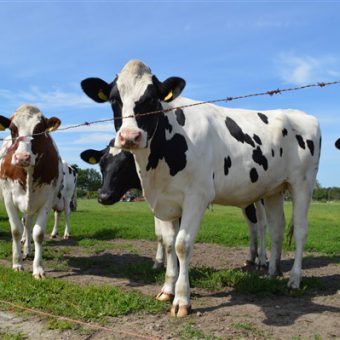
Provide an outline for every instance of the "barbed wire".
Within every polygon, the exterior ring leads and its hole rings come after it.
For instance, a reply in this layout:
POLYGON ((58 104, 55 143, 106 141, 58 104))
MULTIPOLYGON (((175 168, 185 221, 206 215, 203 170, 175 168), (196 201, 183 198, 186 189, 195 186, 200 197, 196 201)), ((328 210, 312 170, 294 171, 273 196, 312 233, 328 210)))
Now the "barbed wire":
MULTIPOLYGON (((200 101, 195 103, 179 106, 143 113, 138 113, 134 114, 124 117, 115 117, 106 119, 102 119, 93 121, 80 123, 59 128, 53 132, 63 131, 91 125, 113 121, 121 120, 127 118, 132 118, 141 117, 174 111, 179 109, 183 109, 201 105, 218 103, 219 102, 231 102, 231 101, 243 99, 268 95, 271 96, 287 92, 291 92, 304 89, 315 87, 324 87, 332 85, 340 84, 340 80, 329 82, 319 82, 300 86, 281 89, 270 90, 268 91, 249 94, 236 96, 231 96, 218 99, 209 100, 205 101, 200 101)), ((33 137, 39 135, 45 134, 47 132, 42 132, 26 136, 24 137, 33 137)), ((5 140, 5 138, 0 138, 1 142, 5 140)), ((15 139, 21 138, 20 136, 15 139)))

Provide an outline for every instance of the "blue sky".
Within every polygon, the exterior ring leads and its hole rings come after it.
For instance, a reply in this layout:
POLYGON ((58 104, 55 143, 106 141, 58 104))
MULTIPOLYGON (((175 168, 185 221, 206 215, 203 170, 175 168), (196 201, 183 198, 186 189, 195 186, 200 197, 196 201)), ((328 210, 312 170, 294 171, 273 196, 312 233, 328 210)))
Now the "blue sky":
MULTIPOLYGON (((78 83, 86 77, 95 76, 111 81, 129 59, 139 59, 145 62, 161 80, 174 75, 183 77, 188 83, 182 95, 199 100, 207 100, 305 84, 320 81, 340 80, 340 2, 334 1, 168 1, 66 1, 0 1, 0 111, 2 115, 11 115, 20 104, 29 103, 37 105, 47 117, 58 116, 62 121, 63 126, 113 117, 109 105, 92 103, 82 92, 78 83)), ((295 108, 303 110, 318 117, 322 126, 323 146, 318 179, 323 186, 340 186, 340 150, 335 149, 334 142, 340 135, 340 84, 331 87, 304 90, 270 97, 254 98, 232 102, 227 106, 260 110, 279 108, 295 108)), ((113 124, 101 124, 52 134, 63 158, 84 168, 89 166, 80 160, 79 153, 86 148, 102 149, 114 135, 113 124)))

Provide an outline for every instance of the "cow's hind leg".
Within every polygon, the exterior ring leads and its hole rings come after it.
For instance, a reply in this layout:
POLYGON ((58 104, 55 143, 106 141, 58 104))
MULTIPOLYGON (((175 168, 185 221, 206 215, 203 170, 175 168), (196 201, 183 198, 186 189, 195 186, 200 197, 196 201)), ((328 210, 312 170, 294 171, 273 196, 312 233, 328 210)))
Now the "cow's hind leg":
POLYGON ((153 269, 158 269, 164 266, 164 251, 163 242, 161 221, 156 218, 154 218, 155 228, 155 232, 157 240, 157 249, 153 267, 153 269))
MULTIPOLYGON (((24 234, 25 234, 23 250, 23 259, 25 259, 31 254, 31 250, 32 232, 32 227, 33 215, 25 215, 25 218, 23 219, 24 223, 23 228, 24 226, 24 234)), ((22 240, 23 242, 23 237, 22 240)))
POLYGON ((54 213, 54 226, 51 234, 51 238, 56 238, 58 234, 58 229, 60 221, 61 214, 62 213, 55 210, 54 213))
POLYGON ((255 204, 256 209, 257 221, 257 233, 259 237, 260 241, 260 247, 258 252, 257 265, 259 269, 267 269, 268 265, 267 266, 266 245, 266 231, 267 221, 266 214, 264 206, 264 202, 257 201, 255 204))
POLYGON ((283 202, 283 194, 281 193, 267 198, 264 200, 265 204, 267 218, 268 222, 271 241, 271 255, 269 265, 269 275, 274 276, 281 275, 280 262, 281 259, 282 245, 284 233, 285 222, 283 202))
POLYGON ((162 235, 165 253, 167 258, 166 260, 167 264, 166 266, 165 281, 161 291, 157 296, 157 299, 161 301, 172 301, 174 297, 175 291, 175 284, 178 277, 178 264, 177 257, 175 251, 175 243, 176 237, 179 227, 179 221, 177 220, 172 222, 164 221, 159 220, 155 218, 155 222, 157 223, 159 228, 162 235))
POLYGON ((307 215, 312 195, 312 191, 313 185, 310 185, 306 179, 305 181, 301 181, 292 186, 292 190, 291 191, 293 199, 293 222, 295 245, 295 257, 293 267, 290 274, 290 278, 288 284, 288 289, 297 289, 300 287, 301 275, 303 252, 304 245, 307 237, 308 223, 307 219, 307 215))
POLYGON ((249 267, 250 266, 254 266, 257 255, 258 244, 257 235, 257 220, 256 209, 254 204, 252 204, 243 209, 242 210, 243 214, 247 222, 249 231, 250 239, 249 250, 249 254, 247 259, 245 263, 245 266, 249 267))
POLYGON ((65 227, 63 239, 68 239, 70 235, 70 216, 71 212, 70 201, 66 200, 64 205, 65 207, 64 211, 65 219, 65 227))

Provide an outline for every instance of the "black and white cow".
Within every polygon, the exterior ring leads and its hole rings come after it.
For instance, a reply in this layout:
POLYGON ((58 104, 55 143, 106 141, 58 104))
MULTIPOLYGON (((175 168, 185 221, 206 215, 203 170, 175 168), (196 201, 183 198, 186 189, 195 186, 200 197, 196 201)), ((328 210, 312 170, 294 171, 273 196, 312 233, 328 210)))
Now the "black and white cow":
POLYGON ((335 142, 335 147, 339 149, 340 149, 340 138, 336 140, 338 141, 335 142))
MULTIPOLYGON (((80 154, 81 159, 86 162, 93 165, 99 163, 100 169, 102 176, 102 185, 98 192, 98 202, 104 205, 112 205, 119 201, 126 192, 131 189, 142 189, 133 158, 133 155, 129 152, 114 148, 114 139, 112 139, 107 147, 102 150, 87 149, 80 154)), ((157 240, 157 249, 153 269, 161 268, 164 263, 164 255, 161 231, 160 228, 161 221, 160 223, 155 217, 155 232, 157 240)))
POLYGON ((58 206, 53 208, 54 210, 55 220, 53 229, 51 234, 51 238, 55 238, 58 234, 58 230, 61 214, 64 210, 65 220, 65 228, 63 238, 68 239, 70 235, 70 216, 72 209, 72 207, 76 206, 76 191, 77 177, 77 173, 76 169, 70 166, 66 161, 62 160, 63 168, 63 186, 61 192, 58 193, 58 199, 63 203, 58 206))
MULTIPOLYGON (((55 117, 47 119, 38 108, 30 105, 21 105, 10 119, 0 115, 0 129, 10 128, 12 139, 1 160, 0 175, 0 183, 7 213, 9 218, 13 240, 13 269, 18 271, 23 270, 21 247, 20 243, 23 231, 23 225, 19 216, 19 212, 23 213, 26 218, 27 235, 31 236, 31 225, 35 215, 36 219, 33 231, 33 238, 35 246, 35 254, 33 264, 33 276, 38 279, 45 275, 42 266, 42 245, 48 214, 52 207, 60 205, 57 196, 62 186, 62 165, 57 148, 48 132, 59 128, 60 120, 55 117)), ((28 253, 30 249, 24 249, 24 253, 28 253)), ((30 242, 25 245, 29 247, 30 242)))
POLYGON ((167 235, 163 240, 168 252, 177 254, 179 261, 179 273, 175 261, 168 267, 162 293, 175 294, 171 311, 171 315, 184 316, 190 312, 190 289, 188 271, 193 245, 204 211, 209 203, 232 205, 243 208, 260 199, 264 200, 272 244, 269 271, 270 275, 278 275, 284 229, 283 192, 288 188, 293 198, 293 221, 296 246, 294 263, 288 283, 289 289, 299 289, 304 244, 307 236, 307 216, 319 162, 321 138, 319 124, 316 118, 297 110, 283 110, 257 111, 225 108, 210 104, 195 106, 196 101, 179 96, 185 85, 185 81, 177 77, 171 77, 162 82, 153 75, 149 67, 139 61, 133 60, 126 64, 113 82, 109 84, 98 78, 90 78, 82 82, 83 90, 97 102, 110 101, 114 112, 117 135, 114 146, 132 151, 145 196, 156 217, 164 221, 172 221, 174 228, 168 228, 167 235), (140 115, 162 109, 170 110, 166 113, 140 115), (176 236, 176 227, 181 216, 181 224, 176 236))
MULTIPOLYGON (((105 205, 110 205, 119 201, 126 191, 133 189, 142 189, 136 168, 132 153, 120 149, 114 148, 114 140, 113 138, 105 149, 99 150, 90 149, 83 151, 80 155, 81 159, 90 164, 99 164, 102 177, 102 186, 98 192, 98 202, 105 205)), ((266 242, 265 238, 266 230, 266 217, 263 203, 257 202, 243 209, 242 210, 248 224, 250 236, 250 243, 249 254, 245 264, 252 266, 257 262, 258 268, 263 268, 267 266, 266 248, 266 242), (258 237, 260 240, 260 247, 258 250, 258 237)), ((157 239, 157 249, 154 264, 155 269, 161 267, 164 263, 164 254, 160 224, 155 217, 155 232, 157 239)))

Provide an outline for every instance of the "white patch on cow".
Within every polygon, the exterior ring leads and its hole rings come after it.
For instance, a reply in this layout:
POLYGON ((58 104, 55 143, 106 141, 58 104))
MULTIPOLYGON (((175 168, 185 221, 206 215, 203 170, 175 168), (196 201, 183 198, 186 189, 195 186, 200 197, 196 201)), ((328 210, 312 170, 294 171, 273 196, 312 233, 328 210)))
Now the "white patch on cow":
MULTIPOLYGON (((141 148, 146 147, 147 143, 147 133, 139 128, 135 119, 129 117, 134 115, 135 104, 143 95, 149 85, 153 83, 151 71, 148 67, 138 60, 133 60, 127 63, 118 76, 117 85, 122 102, 124 103, 122 109, 122 124, 121 129, 126 129, 141 132, 142 136, 139 144, 141 148)), ((116 138, 115 143, 115 147, 121 147, 119 138, 116 138)))
POLYGON ((115 156, 119 154, 119 153, 123 150, 115 147, 109 147, 109 153, 113 156, 115 156))

